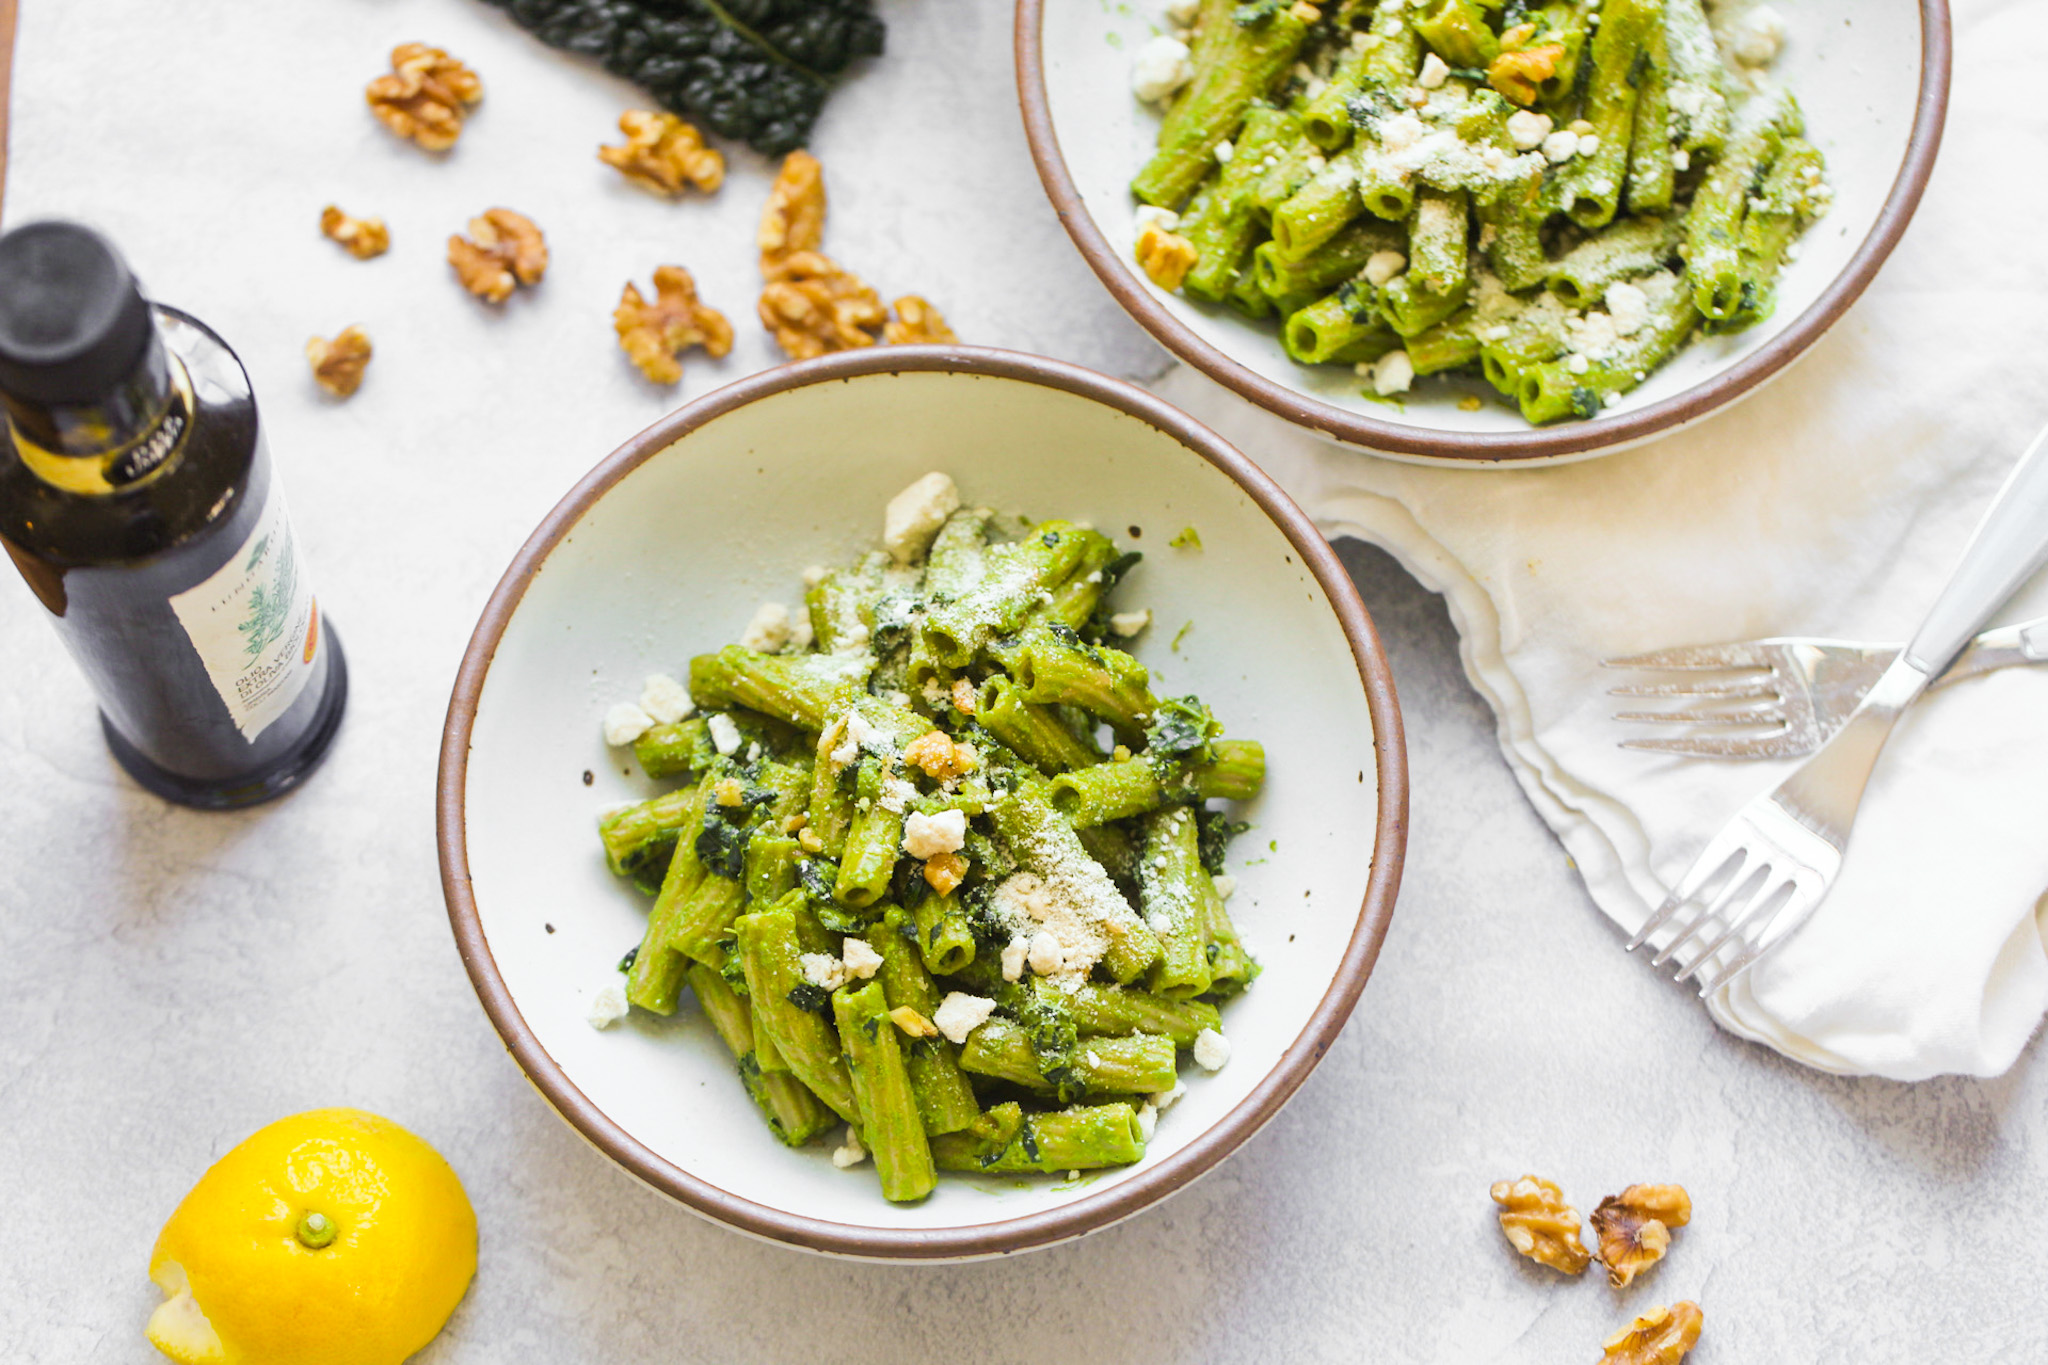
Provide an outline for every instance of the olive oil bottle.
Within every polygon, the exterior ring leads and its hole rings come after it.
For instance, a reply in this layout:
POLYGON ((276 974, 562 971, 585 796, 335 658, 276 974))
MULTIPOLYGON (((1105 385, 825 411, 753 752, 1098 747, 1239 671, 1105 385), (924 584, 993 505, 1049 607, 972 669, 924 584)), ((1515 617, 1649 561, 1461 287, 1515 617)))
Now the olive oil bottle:
POLYGON ((346 702, 346 664, 331 629, 324 621, 269 458, 247 374, 223 340, 190 315, 147 301, 119 255, 95 232, 51 220, 20 227, 0 238, 0 397, 7 423, 0 440, 0 539, 97 695, 105 737, 122 766, 144 787, 174 801, 209 809, 243 806, 274 797, 302 782, 328 752, 346 702))

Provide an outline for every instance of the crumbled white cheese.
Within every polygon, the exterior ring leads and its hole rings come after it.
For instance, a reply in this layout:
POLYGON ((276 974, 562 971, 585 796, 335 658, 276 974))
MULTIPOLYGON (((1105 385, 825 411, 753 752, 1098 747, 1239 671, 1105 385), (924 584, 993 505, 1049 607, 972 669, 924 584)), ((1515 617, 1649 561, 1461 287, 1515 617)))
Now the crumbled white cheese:
POLYGON ((1595 132, 1594 125, 1588 120, 1582 118, 1571 121, 1567 126, 1568 130, 1575 134, 1582 136, 1595 132))
POLYGON ((1142 1141, 1148 1143, 1152 1140, 1158 1122, 1158 1107, 1149 1100, 1138 1108, 1135 1117, 1142 1141))
POLYGON ((1735 22, 1729 34, 1730 47, 1736 59, 1746 65, 1758 67, 1770 64, 1778 56, 1786 37, 1786 25, 1782 16, 1774 9, 1766 5, 1757 5, 1744 12, 1735 22))
POLYGON ((1450 67, 1433 51, 1426 54, 1416 79, 1417 85, 1427 90, 1441 89, 1450 73, 1450 67))
POLYGON ((1084 1054, 1085 1059, 1091 1067, 1099 1068, 1103 1067, 1103 1060, 1097 1050, 1091 1048, 1086 1050, 1084 1054))
POLYGON ((630 744, 648 730, 654 722, 642 707, 630 702, 621 702, 610 707, 603 716, 602 729, 606 744, 615 747, 630 744))
POLYGON ((1136 636, 1148 627, 1153 617, 1148 608, 1137 611, 1112 614, 1110 618, 1110 629, 1117 636, 1127 638, 1136 636))
POLYGON ((1146 917, 1146 923, 1155 933, 1164 936, 1172 931, 1172 918, 1164 912, 1159 910, 1153 910, 1146 917))
POLYGON ((917 798, 916 787, 903 779, 891 777, 883 780, 877 803, 884 810, 894 814, 903 813, 909 804, 917 798))
POLYGON ((1226 902, 1231 898, 1237 888, 1236 878, 1228 874, 1220 874, 1211 878, 1218 897, 1226 902))
POLYGON ((742 737, 737 726, 730 716, 720 713, 711 716, 708 721, 708 729, 717 753, 728 756, 737 751, 742 743, 742 737))
POLYGON ((1567 358, 1567 367, 1570 373, 1577 375, 1584 375, 1590 369, 1590 361, 1585 354, 1574 353, 1567 358))
POLYGON ((1198 17, 1202 0, 1166 0, 1164 11, 1167 18, 1173 22, 1184 27, 1192 25, 1198 17))
POLYGON ((1410 114, 1401 114, 1381 121, 1380 130, 1382 143, 1389 152, 1397 153, 1417 145, 1429 131, 1422 121, 1410 114))
POLYGON ((1554 164, 1563 164, 1577 154, 1580 144, 1580 136, 1565 129, 1550 134, 1542 140, 1541 149, 1545 158, 1554 164))
POLYGON ((912 857, 922 860, 957 851, 964 845, 967 823, 966 813, 956 809, 928 815, 921 812, 911 812, 905 821, 903 845, 905 852, 912 857))
POLYGON ((656 674, 645 678, 638 706, 656 723, 672 723, 684 719, 694 711, 694 703, 686 687, 668 674, 656 674))
POLYGON ((892 498, 885 511, 883 545, 897 564, 907 565, 921 557, 945 521, 961 504, 955 483, 944 473, 934 472, 921 477, 892 498))
POLYGON ((1412 361, 1405 350, 1396 350, 1388 353, 1372 364, 1371 382, 1375 395, 1386 396, 1408 392, 1416 375, 1412 361))
POLYGON ((1156 226, 1161 232, 1173 232, 1179 227, 1181 220, 1179 214, 1171 210, 1152 205, 1141 205, 1132 213, 1136 231, 1141 235, 1149 226, 1156 226))
POLYGON ((845 970, 852 979, 871 979, 883 963, 883 958, 867 940, 855 937, 847 937, 842 944, 842 960, 845 970))
POLYGON ((806 567, 801 574, 801 578, 806 588, 818 587, 831 572, 823 566, 814 564, 806 567))
POLYGON ((1578 155, 1585 157, 1591 157, 1597 154, 1600 146, 1600 139, 1596 133, 1587 132, 1579 135, 1578 142, 1578 155))
POLYGON ((788 608, 783 604, 775 602, 764 602, 757 608, 750 621, 740 634, 738 642, 743 648, 759 652, 778 652, 789 643, 791 631, 791 618, 788 608))
POLYGON ((857 1166, 866 1160, 868 1154, 854 1126, 850 1124, 845 1129, 843 1143, 831 1153, 832 1164, 839 1169, 847 1169, 857 1166))
POLYGON ((1032 971, 1040 976, 1051 976, 1061 971, 1064 965, 1064 951, 1058 939, 1049 933, 1042 931, 1030 937, 1026 959, 1032 971))
POLYGON ((1152 1094, 1149 1099, 1159 1113, 1164 1113, 1175 1105, 1186 1093, 1185 1083, 1177 1076, 1174 1085, 1168 1090, 1152 1094))
POLYGON ((786 647, 790 650, 799 652, 809 649, 815 638, 808 611, 800 610, 792 615, 786 647))
POLYGON ((1235 154, 1234 143, 1227 139, 1218 143, 1214 149, 1214 157, 1219 164, 1228 164, 1233 158, 1235 154))
POLYGON ((1691 162, 1689 152, 1683 148, 1673 149, 1671 159, 1674 170, 1678 172, 1685 172, 1689 170, 1691 162))
POLYGON ((799 965, 804 979, 812 985, 828 990, 833 990, 844 984, 848 978, 848 968, 840 958, 824 953, 804 953, 799 956, 799 965))
POLYGON ((1166 101, 1193 78, 1194 69, 1187 44, 1171 36, 1159 35, 1150 39, 1136 54, 1131 68, 1131 87, 1135 96, 1144 103, 1154 104, 1166 101))
POLYGON ((1648 296, 1635 284, 1623 281, 1609 284, 1604 293, 1604 299, 1616 333, 1620 336, 1633 336, 1647 323, 1649 314, 1648 296))
POLYGON ((1521 151, 1531 151, 1542 145, 1553 129, 1553 121, 1548 115, 1526 110, 1521 110, 1509 116, 1506 122, 1506 128, 1515 147, 1521 151))
POLYGON ((1568 346, 1570 350, 1595 358, 1603 357, 1614 348, 1620 334, 1611 315, 1600 311, 1591 311, 1581 317, 1570 319, 1567 323, 1568 346))
POLYGON ((931 1020, 944 1036, 956 1044, 964 1044, 971 1033, 989 1018, 996 1006, 994 1000, 957 991, 946 994, 931 1020))
POLYGON ((1231 1046, 1226 1038, 1214 1029, 1205 1028, 1196 1037, 1192 1050, 1195 1061, 1207 1071, 1214 1072, 1220 1070, 1231 1058, 1231 1046))
POLYGON ((1401 252, 1390 250, 1382 250, 1374 253, 1368 258, 1364 270, 1364 275, 1368 282, 1376 287, 1383 286, 1407 268, 1407 260, 1401 252))
POLYGON ((1005 981, 1016 982, 1022 978, 1028 955, 1028 938, 1021 933, 1012 937, 1003 949, 1000 960, 1000 970, 1005 981))
POLYGON ((629 1006, 623 986, 614 982, 601 987, 594 996, 586 1018, 591 1026, 600 1030, 607 1029, 626 1018, 629 1012, 629 1006))

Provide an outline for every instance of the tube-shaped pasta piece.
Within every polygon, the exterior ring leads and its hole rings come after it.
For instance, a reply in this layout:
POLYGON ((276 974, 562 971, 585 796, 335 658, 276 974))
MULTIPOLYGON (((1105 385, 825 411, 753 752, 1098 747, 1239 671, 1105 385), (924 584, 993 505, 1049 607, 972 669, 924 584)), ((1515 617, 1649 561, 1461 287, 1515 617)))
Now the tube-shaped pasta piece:
POLYGON ((1376 7, 1368 38, 1335 66, 1325 88, 1307 104, 1302 117, 1302 130, 1310 142, 1327 152, 1342 148, 1355 134, 1349 103, 1367 91, 1405 86, 1411 81, 1421 57, 1420 40, 1408 21, 1405 7, 1376 7))
POLYGON ((641 735, 633 744, 635 759, 647 775, 658 780, 679 777, 693 778, 711 765, 717 754, 705 716, 693 716, 683 721, 655 725, 641 735))
POLYGON ((1209 958, 1212 976, 1212 993, 1221 996, 1240 990, 1258 976, 1262 970, 1244 947, 1222 897, 1216 890, 1213 878, 1205 875, 1197 879, 1195 888, 1205 916, 1209 958))
POLYGON ((757 829, 747 841, 742 882, 747 902, 775 902, 796 887, 798 879, 797 862, 801 846, 794 837, 781 833, 778 827, 757 829))
POLYGON ((1067 579, 1101 534, 1065 521, 1049 521, 1034 527, 1022 541, 988 547, 983 577, 950 602, 936 605, 927 613, 922 626, 935 657, 948 668, 965 668, 993 638, 1016 631, 1040 603, 1039 593, 1052 591, 1067 579))
POLYGON ((1305 298, 1304 303, 1320 297, 1360 273, 1374 254, 1384 251, 1404 251, 1406 242, 1399 229, 1372 217, 1353 221, 1306 259, 1292 262, 1283 260, 1272 242, 1261 243, 1251 255, 1254 282, 1286 312, 1294 312, 1283 301, 1305 298))
POLYGON ((912 911, 917 943, 926 970, 941 975, 952 975, 964 970, 975 960, 976 944, 967 911, 954 894, 930 895, 919 901, 912 911))
POLYGON ((742 1083, 777 1139, 790 1147, 801 1147, 838 1122, 834 1115, 805 1087, 790 1074, 764 1072, 758 1061, 750 1005, 734 992, 718 971, 702 964, 691 963, 684 976, 700 1007, 734 1057, 742 1083))
POLYGON ((1208 956, 1208 919, 1200 891, 1208 888, 1208 877, 1200 863, 1194 817, 1183 807, 1150 812, 1142 821, 1143 839, 1138 869, 1139 909, 1161 941, 1161 953, 1146 976, 1149 990, 1170 1000, 1192 999, 1210 990, 1212 971, 1208 956))
POLYGON ((1095 764, 1057 775, 1047 784, 1047 800, 1079 830, 1155 810, 1167 797, 1150 760, 1141 755, 1129 759, 1095 764))
POLYGON ((1482 6, 1474 0, 1426 0, 1414 22, 1415 29, 1432 49, 1454 68, 1485 68, 1500 54, 1500 41, 1488 23, 1482 6))
POLYGON ((690 786, 609 812, 599 819, 599 832, 609 868, 617 875, 632 875, 638 865, 646 860, 650 847, 657 844, 673 845, 679 829, 702 815, 696 787, 690 786))
POLYGON ((1414 209, 1415 191, 1410 175, 1395 164, 1380 145, 1359 139, 1348 154, 1353 158, 1358 200, 1369 213, 1390 223, 1405 220, 1414 209))
POLYGON ((1086 552, 1066 581, 1050 593, 1050 601, 1045 602, 1033 618, 1038 623, 1077 631, 1090 620, 1107 590, 1115 585, 1116 578, 1109 572, 1120 557, 1115 545, 1104 536, 1090 541, 1086 552))
POLYGON ((1645 282, 1644 289, 1650 300, 1650 317, 1637 331, 1576 371, 1565 360, 1552 360, 1526 370, 1520 378, 1516 396, 1526 420, 1537 424, 1572 416, 1589 418, 1597 414, 1605 400, 1635 387, 1641 376, 1655 369, 1684 342, 1700 319, 1693 301, 1697 294, 1667 275, 1645 282))
MULTIPOLYGON (((979 1116, 980 1108, 958 1064, 958 1046, 941 1035, 902 1039, 906 1064, 926 1133, 934 1135, 964 1129, 979 1116)), ((900 907, 891 907, 868 940, 884 959, 878 974, 890 1012, 908 1008, 929 1022, 938 1010, 942 997, 924 965, 916 920, 900 907)))
POLYGON ((1543 203, 1544 176, 1537 170, 1519 185, 1503 186, 1477 203, 1475 212, 1483 228, 1482 235, 1488 262, 1508 290, 1520 292, 1543 282, 1550 264, 1540 236, 1546 212, 1543 203))
POLYGON ((1259 168, 1259 174, 1248 191, 1249 204, 1262 221, 1269 221, 1273 211, 1295 193, 1326 165, 1326 158, 1320 150, 1299 133, 1298 128, 1291 140, 1268 155, 1259 168))
POLYGON ((1156 152, 1132 182, 1132 191, 1141 202, 1176 209, 1214 168, 1217 147, 1235 133, 1251 101, 1265 94, 1294 62, 1317 12, 1308 5, 1276 6, 1247 23, 1236 22, 1237 0, 1202 0, 1191 56, 1195 74, 1162 121, 1156 152))
POLYGON ((1548 287, 1568 307, 1579 309, 1599 307, 1608 284, 1661 270, 1674 258, 1679 238, 1679 222, 1674 219, 1651 215, 1618 222, 1575 247, 1549 266, 1548 287))
POLYGON ((945 1171, 995 1174, 1060 1173, 1133 1164, 1144 1156, 1145 1139, 1132 1106, 1124 1102, 1074 1107, 1047 1113, 1026 1113, 1016 1102, 1007 1102, 991 1109, 970 1129, 934 1139, 931 1145, 935 1165, 945 1171))
POLYGON ((668 942, 683 910, 706 873, 695 846, 712 780, 708 776, 692 792, 690 811, 678 830, 678 837, 640 945, 627 974, 627 999, 633 1004, 659 1014, 674 1013, 686 962, 668 942))
POLYGON ((1584 115, 1598 141, 1593 153, 1575 156, 1559 177, 1564 212, 1580 227, 1591 230, 1606 226, 1615 216, 1625 184, 1638 91, 1633 76, 1651 26, 1663 23, 1663 0, 1606 0, 1601 10, 1601 21, 1591 40, 1592 64, 1584 115))
POLYGON ((1022 650, 1012 670, 1024 700, 1043 705, 1070 705, 1102 720, 1127 739, 1137 738, 1156 703, 1148 687, 1149 671, 1131 655, 1108 646, 1087 646, 1071 633, 1036 629, 1025 636, 1022 650))
POLYGON ((873 980, 861 988, 844 987, 835 992, 831 1003, 851 1080, 862 1136, 875 1164, 885 1198, 895 1203, 914 1202, 927 1196, 936 1185, 936 1175, 923 1121, 895 1026, 889 1018, 882 983, 873 980))
POLYGON ((1071 1068, 1071 1085, 1084 1095, 1150 1093, 1170 1089, 1176 1079, 1175 1048, 1172 1038, 1149 1034, 1098 1037, 1076 1046, 1072 1053, 1049 1061, 1039 1055, 1026 1029, 998 1015, 972 1031, 962 1049, 959 1065, 966 1071, 1002 1079, 1034 1091, 1052 1092, 1057 1082, 1045 1074, 1048 1068, 1058 1071, 1063 1064, 1071 1068))
POLYGON ((791 997, 815 998, 820 1009, 825 1007, 824 991, 804 979, 799 962, 799 945, 790 901, 803 893, 797 891, 778 905, 742 916, 735 922, 738 950, 748 990, 757 1036, 771 1042, 791 1073, 835 1113, 852 1124, 861 1122, 850 1075, 836 1035, 826 1017, 791 997))
POLYGON ((1204 1029, 1220 1029, 1220 1013, 1215 1005, 1197 999, 1172 999, 1140 989, 1086 982, 1066 999, 1082 1036, 1110 1035, 1115 1037, 1144 1032, 1168 1037, 1180 1048, 1189 1048, 1204 1029))
POLYGON ((930 599, 949 600, 969 590, 982 575, 985 569, 989 513, 983 509, 961 508, 949 516, 934 538, 926 557, 922 591, 930 599))
POLYGON ((1505 325, 1505 334, 1484 338, 1481 350, 1482 373, 1495 388, 1510 398, 1516 397, 1521 376, 1529 369, 1564 353, 1567 346, 1567 323, 1570 313, 1548 290, 1505 325))
POLYGON ((1537 82, 1538 103, 1553 108, 1559 107, 1574 90, 1580 70, 1592 6, 1582 0, 1554 0, 1533 14, 1537 30, 1524 46, 1555 44, 1563 50, 1553 63, 1551 73, 1537 82))
POLYGON ((1627 164, 1627 201, 1631 213, 1639 214, 1666 211, 1672 206, 1675 183, 1671 129, 1670 86, 1671 76, 1667 26, 1661 15, 1647 27, 1638 61, 1631 73, 1638 87, 1627 164))
POLYGON ((1770 316, 1775 307, 1775 283, 1787 248, 1805 221, 1813 215, 1824 184, 1824 162, 1818 150, 1802 138, 1787 137, 1784 148, 1752 196, 1744 219, 1741 245, 1742 295, 1736 313, 1714 324, 1712 330, 1720 332, 1738 331, 1770 316))
POLYGON ((1446 297, 1468 287, 1468 197, 1465 191, 1426 189, 1419 194, 1410 228, 1408 256, 1408 275, 1435 297, 1446 297))
POLYGON ((1289 355, 1301 363, 1352 362, 1374 358, 1400 343, 1377 309, 1371 286, 1351 281, 1329 295, 1289 316, 1282 328, 1282 342, 1289 355), (1377 348, 1372 356, 1358 354, 1362 349, 1377 348))
POLYGON ((1185 766, 1182 783, 1201 798, 1240 801, 1251 800, 1263 788, 1266 766, 1262 743, 1253 740, 1219 739, 1212 742, 1208 761, 1185 766))
POLYGON ((1706 318, 1718 321, 1733 317, 1742 303, 1741 234, 1750 188, 1760 173, 1775 159, 1788 135, 1798 135, 1804 128, 1798 107, 1788 94, 1759 95, 1745 110, 1730 134, 1722 156, 1707 172, 1685 217, 1685 260, 1695 308, 1706 318))
POLYGON ((1380 313, 1392 330, 1404 338, 1418 335, 1448 318, 1464 305, 1470 292, 1470 275, 1465 275, 1456 287, 1447 293, 1440 294, 1431 289, 1411 272, 1390 279, 1379 291, 1377 305, 1380 313))
POLYGON ((901 854, 905 815, 900 806, 892 809, 880 790, 880 783, 869 784, 868 773, 881 771, 881 765, 872 760, 863 763, 862 778, 856 789, 867 804, 857 809, 849 830, 834 889, 835 898, 854 909, 864 909, 887 896, 897 859, 901 854))
POLYGON ((1267 105, 1257 103, 1248 110, 1234 146, 1234 154, 1211 183, 1198 194, 1183 218, 1180 233, 1196 247, 1199 258, 1181 286, 1189 296, 1213 302, 1223 300, 1236 280, 1240 264, 1252 248, 1260 220, 1252 192, 1285 147, 1299 136, 1298 121, 1291 115, 1267 105))
POLYGON ((1665 0, 1665 35, 1671 69, 1671 105, 1673 128, 1680 146, 1689 152, 1702 151, 1718 156, 1729 130, 1730 110, 1723 88, 1723 64, 1701 0, 1665 0))
POLYGON ((1084 912, 1108 941, 1100 965, 1116 981, 1128 983, 1148 968, 1159 952, 1158 939, 1132 909, 1098 863, 1089 856, 1072 826, 1038 791, 1022 785, 996 802, 989 811, 996 829, 1020 863, 1056 886, 1056 893, 1084 912))
POLYGON ((1469 305, 1450 318, 1406 341, 1405 347, 1415 374, 1424 375, 1455 369, 1479 362, 1482 346, 1476 330, 1477 310, 1469 305))
POLYGON ((829 571, 806 591, 806 605, 817 647, 827 654, 864 649, 869 641, 875 604, 883 592, 882 566, 887 557, 876 553, 853 565, 829 571))
POLYGON ((1322 172, 1311 177, 1295 194, 1273 211, 1270 227, 1273 245, 1282 261, 1304 261, 1365 211, 1366 206, 1359 196, 1358 159, 1348 151, 1332 159, 1322 172))
POLYGON ((1101 757, 1091 740, 1079 735, 1063 721, 1052 707, 1027 702, 1012 679, 997 673, 984 683, 978 695, 977 719, 1006 746, 1044 772, 1051 773, 1099 762, 1101 757))
POLYGON ((713 707, 740 706, 769 715, 811 733, 823 728, 831 701, 849 679, 849 668, 859 668, 847 657, 818 655, 769 655, 730 644, 713 655, 698 656, 690 663, 690 690, 699 705, 713 707))

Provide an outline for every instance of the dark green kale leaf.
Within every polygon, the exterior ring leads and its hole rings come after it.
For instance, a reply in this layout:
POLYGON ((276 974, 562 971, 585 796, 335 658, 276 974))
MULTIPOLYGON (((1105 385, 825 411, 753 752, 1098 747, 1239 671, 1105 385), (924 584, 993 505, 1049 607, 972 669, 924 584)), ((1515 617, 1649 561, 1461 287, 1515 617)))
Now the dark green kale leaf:
POLYGON ((786 998, 792 1004, 811 1013, 829 1017, 831 993, 823 987, 807 981, 800 982, 789 991, 786 998))
POLYGON ((721 135, 746 142, 765 155, 778 156, 805 145, 828 92, 827 80, 857 58, 881 54, 885 29, 870 0, 489 0, 550 46, 593 57, 615 74, 637 82, 670 111, 702 122, 721 135))
POLYGON ((1205 808, 1196 810, 1198 854, 1203 868, 1213 876, 1223 875, 1228 844, 1233 837, 1251 828, 1247 822, 1231 820, 1225 812, 1205 808))
POLYGON ((1162 777, 1178 770, 1182 764, 1208 762, 1213 758, 1212 741, 1222 735, 1222 728, 1206 705, 1193 695, 1164 699, 1159 703, 1145 732, 1145 754, 1162 777))

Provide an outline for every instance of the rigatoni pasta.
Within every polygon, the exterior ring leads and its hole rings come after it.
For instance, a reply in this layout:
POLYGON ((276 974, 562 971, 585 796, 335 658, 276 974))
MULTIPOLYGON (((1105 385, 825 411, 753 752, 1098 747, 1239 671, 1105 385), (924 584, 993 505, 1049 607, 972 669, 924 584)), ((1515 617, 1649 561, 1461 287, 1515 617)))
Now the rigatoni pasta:
POLYGON ((1009 519, 961 504, 949 480, 935 474, 891 503, 883 548, 837 570, 808 570, 805 621, 764 606, 777 636, 728 645, 689 661, 687 695, 655 678, 646 695, 683 698, 626 736, 615 707, 606 734, 629 742, 647 775, 680 785, 599 820, 606 865, 654 895, 643 939, 622 964, 630 1006, 672 1015, 687 989, 733 1056, 740 1079, 775 1137, 798 1147, 845 1123, 835 1165, 872 1161, 888 1200, 923 1199, 942 1171, 1073 1172, 1139 1161, 1160 1109, 1178 1095, 1180 1053, 1220 1066, 1222 1005, 1257 977, 1218 888, 1233 820, 1213 803, 1251 801, 1264 787, 1266 758, 1257 741, 1229 737, 1198 697, 1158 698, 1148 668, 1122 646, 1150 617, 1112 611, 1109 596, 1139 557, 1084 524, 1009 519))

